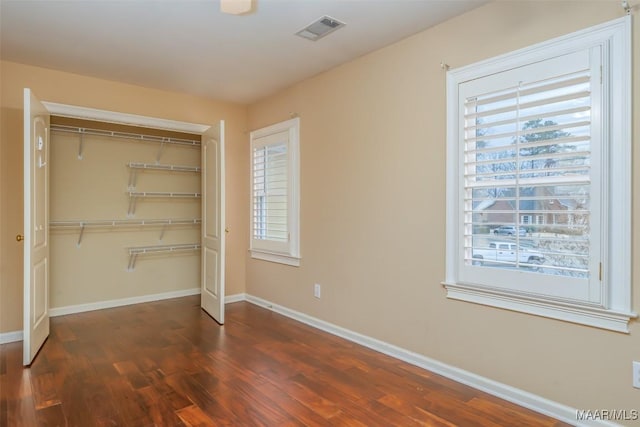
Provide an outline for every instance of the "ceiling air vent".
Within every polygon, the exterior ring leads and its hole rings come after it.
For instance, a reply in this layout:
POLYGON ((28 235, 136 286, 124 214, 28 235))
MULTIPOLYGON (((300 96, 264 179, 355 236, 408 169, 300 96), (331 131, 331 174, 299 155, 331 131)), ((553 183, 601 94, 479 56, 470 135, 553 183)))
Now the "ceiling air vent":
POLYGON ((325 36, 337 30, 346 24, 328 16, 323 16, 310 24, 296 33, 299 36, 314 41, 316 41, 325 36))

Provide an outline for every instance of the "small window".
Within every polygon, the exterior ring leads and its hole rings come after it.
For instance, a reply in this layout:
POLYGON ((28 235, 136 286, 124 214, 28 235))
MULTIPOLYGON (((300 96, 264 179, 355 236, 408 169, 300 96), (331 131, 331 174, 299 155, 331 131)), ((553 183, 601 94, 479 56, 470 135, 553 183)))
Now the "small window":
POLYGON ((296 118, 251 132, 251 233, 250 250, 253 258, 298 266, 300 258, 299 245, 299 118, 296 118))
POLYGON ((448 93, 447 268, 446 288, 448 297, 627 332, 629 319, 637 315, 631 311, 631 218, 630 192, 631 178, 631 79, 630 18, 614 21, 490 60, 448 72, 448 93), (499 244, 499 250, 511 246, 509 254, 491 253, 492 242, 499 239, 510 244, 499 244))

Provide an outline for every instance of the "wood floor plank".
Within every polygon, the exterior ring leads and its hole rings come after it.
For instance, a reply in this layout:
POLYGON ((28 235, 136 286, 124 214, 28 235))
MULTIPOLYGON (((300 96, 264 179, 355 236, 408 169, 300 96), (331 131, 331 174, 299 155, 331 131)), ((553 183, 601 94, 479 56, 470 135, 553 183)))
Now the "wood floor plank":
POLYGON ((22 398, 12 399, 7 400, 7 426, 16 427, 28 427, 37 426, 38 424, 35 407, 32 400, 27 397, 22 398))
MULTIPOLYGON (((206 412, 208 416, 215 420, 218 425, 232 425, 237 424, 235 414, 230 411, 221 403, 221 399, 217 399, 213 397, 213 391, 209 391, 204 388, 196 381, 188 375, 184 373, 176 373, 164 379, 177 393, 184 396, 189 400, 197 407, 206 412)), ((180 413, 181 409, 176 412, 180 413)))
MULTIPOLYGON (((132 388, 126 377, 116 377, 108 380, 105 384, 109 392, 109 395, 114 408, 124 424, 128 426, 144 426, 151 425, 152 421, 149 415, 148 408, 143 398, 143 396, 132 388)), ((105 414, 100 418, 104 418, 105 414)))
POLYGON ((424 425, 432 427, 455 427, 456 425, 436 415, 424 410, 417 405, 412 403, 406 399, 402 399, 395 395, 391 394, 388 394, 379 399, 379 402, 386 406, 406 415, 415 421, 424 425))
POLYGON ((88 386, 83 377, 71 374, 59 385, 59 392, 61 403, 61 408, 66 419, 69 425, 78 426, 82 425, 91 426, 97 425, 93 412, 95 409, 88 405, 84 397, 84 390, 88 390, 88 386))
POLYGON ((542 423, 536 413, 532 411, 528 413, 520 408, 511 408, 509 404, 492 402, 486 399, 474 398, 468 402, 468 405, 480 410, 485 414, 487 418, 503 424, 512 424, 517 423, 519 427, 547 426, 551 427, 555 424, 555 420, 549 419, 547 423, 542 423))
POLYGON ((77 338, 73 332, 66 323, 60 322, 58 326, 54 332, 58 340, 61 342, 73 341, 77 339, 77 338))
POLYGON ((33 399, 36 410, 44 409, 53 406, 62 404, 56 389, 53 374, 49 373, 44 373, 46 374, 32 376, 33 399))
POLYGON ((565 424, 432 373, 244 302, 227 305, 225 326, 220 326, 199 308, 199 296, 194 296, 51 318, 51 334, 31 367, 22 368, 22 343, 0 345, 0 426, 20 427, 61 426, 75 427, 110 426, 139 427, 232 426, 343 426, 366 427, 388 426, 471 427, 521 426, 526 427, 559 427, 565 424))
POLYGON ((159 369, 154 371, 148 372, 146 374, 156 395, 160 396, 160 397, 169 409, 173 412, 186 407, 193 405, 193 402, 186 396, 178 392, 165 381, 166 377, 159 369))
POLYGON ((255 386, 261 392, 271 397, 279 407, 292 417, 294 417, 306 426, 323 426, 327 425, 327 419, 314 410, 310 408, 309 403, 296 398, 290 395, 282 388, 283 384, 288 384, 288 381, 280 382, 267 381, 255 386))
POLYGON ((375 400, 364 399, 359 402, 359 405, 368 411, 377 414, 384 419, 396 426, 413 427, 418 427, 424 425, 407 414, 385 405, 375 400))
POLYGON ((92 415, 96 420, 96 425, 120 425, 123 421, 120 410, 117 405, 118 400, 114 399, 108 384, 116 378, 111 375, 101 375, 96 372, 96 376, 91 377, 83 394, 83 398, 87 407, 91 409, 92 415))
POLYGON ((67 421, 60 404, 55 404, 57 405, 48 406, 44 408, 38 409, 36 413, 37 421, 38 426, 57 427, 63 426, 67 425, 67 421))
POLYGON ((278 386, 281 392, 289 396, 302 404, 318 415, 327 420, 331 419, 341 413, 341 411, 339 403, 328 400, 319 394, 299 383, 293 381, 280 383, 278 386))
POLYGON ((206 427, 216 425, 214 421, 205 413, 197 406, 190 406, 180 410, 176 412, 177 416, 183 421, 186 426, 193 427, 206 427))
POLYGON ((142 397, 142 400, 147 408, 149 417, 152 421, 154 426, 169 426, 174 427, 186 425, 178 414, 182 410, 188 406, 185 406, 179 409, 173 408, 170 400, 166 399, 152 386, 148 386, 137 390, 142 397))
POLYGON ((4 374, 0 378, 0 426, 8 426, 8 403, 7 388, 8 380, 4 374))
POLYGON ((281 408, 268 396, 263 395, 257 388, 240 379, 235 379, 225 383, 230 390, 234 390, 237 395, 246 404, 242 405, 236 400, 230 401, 234 413, 243 412, 245 422, 254 423, 261 426, 294 425, 302 425, 302 423, 296 421, 296 419, 288 414, 281 408))

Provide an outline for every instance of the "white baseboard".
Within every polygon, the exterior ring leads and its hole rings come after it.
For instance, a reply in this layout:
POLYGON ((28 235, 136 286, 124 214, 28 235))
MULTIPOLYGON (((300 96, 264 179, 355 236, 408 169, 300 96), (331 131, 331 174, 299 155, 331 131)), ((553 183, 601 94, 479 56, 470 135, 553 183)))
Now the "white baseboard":
POLYGON ((13 332, 0 333, 0 344, 5 344, 20 341, 24 340, 23 339, 23 331, 11 331, 13 332))
POLYGON ((382 353, 435 373, 516 404, 576 426, 588 426, 609 427, 618 426, 618 424, 603 420, 576 421, 577 410, 573 408, 542 397, 481 376, 438 361, 419 354, 376 339, 341 327, 322 320, 254 296, 247 294, 245 301, 263 307, 290 318, 382 353))
POLYGON ((240 294, 226 295, 225 298, 225 304, 229 304, 237 302, 246 301, 247 295, 246 293, 238 293, 240 294))
POLYGON ((119 299, 83 304, 54 308, 50 308, 49 315, 53 317, 90 311, 123 306, 135 304, 162 300, 199 294, 202 290, 199 288, 191 288, 191 289, 155 294, 119 299))

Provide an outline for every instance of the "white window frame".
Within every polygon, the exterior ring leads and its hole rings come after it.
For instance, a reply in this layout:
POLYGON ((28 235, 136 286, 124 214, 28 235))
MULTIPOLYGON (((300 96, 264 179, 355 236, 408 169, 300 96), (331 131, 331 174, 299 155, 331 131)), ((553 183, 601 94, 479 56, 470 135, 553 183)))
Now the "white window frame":
POLYGON ((296 117, 292 119, 265 127, 251 132, 250 137, 250 241, 249 249, 252 258, 289 265, 299 267, 301 258, 299 238, 300 212, 300 197, 299 178, 300 174, 299 157, 299 147, 300 119, 296 117), (254 211, 253 207, 254 181, 253 173, 254 149, 260 143, 260 139, 283 132, 288 132, 287 157, 288 182, 287 215, 288 234, 289 238, 286 243, 272 241, 261 239, 254 239, 254 211))
POLYGON ((627 333, 629 321, 638 315, 632 311, 631 286, 631 225, 631 127, 632 123, 631 58, 631 17, 627 16, 520 50, 447 72, 447 224, 446 277, 444 283, 448 298, 532 314, 627 333), (515 286, 509 289, 492 285, 483 273, 484 280, 460 280, 464 262, 460 256, 464 232, 460 214, 461 210, 463 137, 460 126, 459 86, 463 83, 596 46, 602 46, 603 57, 602 88, 603 92, 602 143, 604 152, 602 164, 602 210, 598 213, 602 219, 602 235, 595 238, 600 242, 601 270, 591 274, 601 274, 602 298, 599 303, 576 302, 569 299, 519 292, 515 286))

